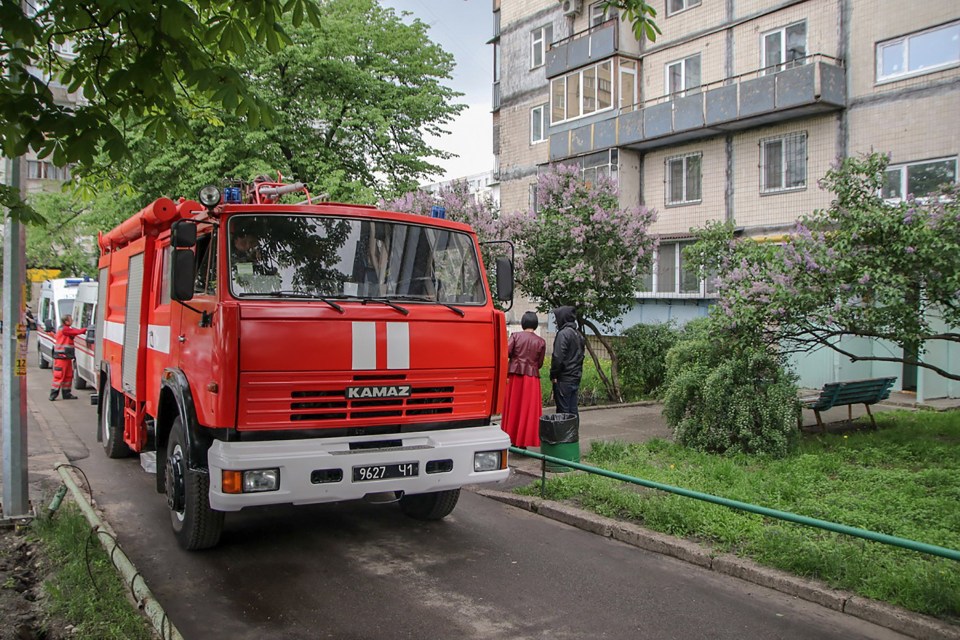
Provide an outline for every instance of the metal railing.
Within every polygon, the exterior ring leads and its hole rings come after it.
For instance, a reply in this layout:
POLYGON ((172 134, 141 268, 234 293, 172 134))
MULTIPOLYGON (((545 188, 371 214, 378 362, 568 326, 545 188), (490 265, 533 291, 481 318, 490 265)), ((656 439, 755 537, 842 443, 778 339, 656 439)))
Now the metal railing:
POLYGON ((509 452, 541 460, 541 495, 544 496, 546 481, 546 462, 587 472, 592 474, 646 487, 768 517, 822 529, 829 531, 953 560, 960 561, 960 551, 827 521, 720 497, 631 476, 584 464, 541 454, 511 446, 509 452))

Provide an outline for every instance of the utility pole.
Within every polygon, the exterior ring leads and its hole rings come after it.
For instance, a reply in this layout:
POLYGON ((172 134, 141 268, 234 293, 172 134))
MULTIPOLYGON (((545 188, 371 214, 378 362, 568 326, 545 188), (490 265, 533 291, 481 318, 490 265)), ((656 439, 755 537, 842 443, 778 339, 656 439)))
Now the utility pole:
MULTIPOLYGON (((7 215, 4 226, 3 282, 2 303, 3 314, 2 365, 0 376, 2 380, 2 447, 3 485, 1 506, 3 519, 31 516, 28 491, 27 437, 26 405, 27 401, 26 372, 27 343, 24 319, 25 253, 25 226, 7 215)), ((22 156, 10 160, 10 185, 23 196, 22 156)))

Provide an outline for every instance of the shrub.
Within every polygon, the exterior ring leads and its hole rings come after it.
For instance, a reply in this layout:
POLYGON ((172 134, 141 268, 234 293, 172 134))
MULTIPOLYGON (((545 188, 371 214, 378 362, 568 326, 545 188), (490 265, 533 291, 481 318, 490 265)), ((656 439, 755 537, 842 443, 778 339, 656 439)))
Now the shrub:
POLYGON ((757 343, 735 339, 728 333, 719 338, 709 319, 690 322, 684 335, 668 353, 663 415, 674 431, 678 443, 704 452, 762 454, 783 457, 797 445, 799 435, 797 420, 800 410, 793 376, 787 372, 775 356, 757 343))
POLYGON ((638 324, 627 329, 615 347, 620 375, 623 385, 624 395, 656 396, 665 381, 666 363, 666 354, 679 338, 681 332, 669 322, 656 324, 638 324))

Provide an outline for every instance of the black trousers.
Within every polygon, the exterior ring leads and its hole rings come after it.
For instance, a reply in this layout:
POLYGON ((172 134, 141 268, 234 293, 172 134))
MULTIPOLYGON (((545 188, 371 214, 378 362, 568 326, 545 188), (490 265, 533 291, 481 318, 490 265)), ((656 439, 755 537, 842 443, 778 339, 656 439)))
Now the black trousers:
POLYGON ((578 398, 579 382, 574 383, 559 381, 553 384, 553 393, 556 404, 556 412, 579 415, 578 406, 578 398))

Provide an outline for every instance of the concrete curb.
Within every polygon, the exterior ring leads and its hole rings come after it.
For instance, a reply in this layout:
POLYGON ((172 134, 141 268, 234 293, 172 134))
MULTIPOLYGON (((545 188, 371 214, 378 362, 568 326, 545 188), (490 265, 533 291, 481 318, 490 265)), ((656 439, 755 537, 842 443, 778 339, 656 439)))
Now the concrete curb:
POLYGON ((864 620, 920 640, 960 640, 960 627, 937 619, 847 592, 832 589, 821 583, 762 566, 750 560, 727 554, 718 555, 708 548, 694 542, 651 531, 635 524, 623 522, 595 514, 572 506, 535 497, 522 496, 508 492, 477 488, 475 493, 556 520, 563 523, 649 551, 666 555, 733 577, 778 591, 864 620))

